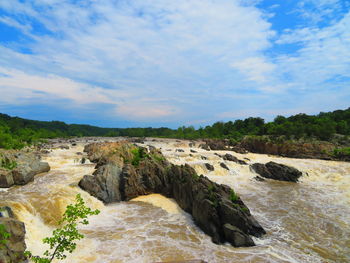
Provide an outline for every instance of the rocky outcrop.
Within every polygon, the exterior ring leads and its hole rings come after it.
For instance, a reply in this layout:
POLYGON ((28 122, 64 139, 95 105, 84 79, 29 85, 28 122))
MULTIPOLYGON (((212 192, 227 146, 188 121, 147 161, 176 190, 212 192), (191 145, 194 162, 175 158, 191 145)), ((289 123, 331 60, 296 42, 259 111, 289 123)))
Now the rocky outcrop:
MULTIPOLYGON (((192 215, 194 220, 199 227, 212 238, 213 242, 218 243, 230 242, 234 246, 250 246, 255 245, 250 235, 259 237, 265 233, 264 229, 259 225, 243 202, 230 187, 214 183, 204 176, 198 176, 193 168, 187 165, 178 166, 170 163, 156 150, 145 152, 140 148, 128 145, 110 145, 110 152, 106 151, 107 145, 103 144, 102 148, 109 157, 101 156, 102 163, 97 163, 97 169, 93 176, 85 176, 79 183, 80 187, 106 203, 124 200, 128 201, 138 196, 153 193, 158 193, 170 198, 174 198, 182 209, 192 215), (130 160, 124 157, 130 155, 124 151, 132 152, 130 160), (124 156, 122 164, 118 161, 120 156, 124 156), (114 157, 110 156, 111 152, 118 153, 114 157)), ((97 145, 86 147, 89 156, 97 156, 91 150, 100 151, 97 145)))
POLYGON ((280 164, 273 162, 269 162, 266 164, 256 163, 250 166, 252 170, 259 174, 260 176, 271 179, 283 181, 297 182, 299 177, 302 176, 302 172, 301 172, 295 168, 281 164, 280 164))
POLYGON ((13 218, 4 217, 0 217, 0 225, 3 225, 6 232, 10 234, 10 236, 6 243, 0 250, 0 263, 23 263, 27 261, 24 255, 24 251, 26 250, 25 237, 25 232, 26 234, 24 223, 17 220, 13 218))
POLYGON ((39 156, 38 156, 33 153, 9 151, 11 152, 2 152, 0 158, 1 160, 5 160, 6 165, 2 165, 0 168, 0 187, 5 188, 11 187, 13 185, 23 185, 29 182, 34 180, 34 176, 41 173, 48 172, 50 169, 49 163, 41 161, 39 156))
POLYGON ((335 149, 335 145, 329 142, 303 142, 288 140, 273 140, 267 136, 257 136, 251 137, 247 136, 240 142, 239 146, 249 151, 254 153, 258 153, 276 155, 294 158, 301 158, 324 159, 335 159, 329 154, 335 149))

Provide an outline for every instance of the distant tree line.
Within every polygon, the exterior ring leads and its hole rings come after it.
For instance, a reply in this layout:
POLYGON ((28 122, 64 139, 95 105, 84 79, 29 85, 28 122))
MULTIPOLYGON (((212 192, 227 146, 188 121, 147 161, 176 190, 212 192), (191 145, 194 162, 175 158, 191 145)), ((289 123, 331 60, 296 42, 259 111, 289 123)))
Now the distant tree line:
POLYGON ((5 114, 0 114, 0 148, 21 148, 26 145, 31 144, 41 139, 78 136, 100 136, 115 137, 119 136, 142 137, 161 137, 191 139, 208 138, 229 139, 238 141, 247 135, 259 135, 284 136, 288 138, 298 139, 303 138, 314 138, 320 140, 329 140, 336 134, 344 135, 346 136, 350 135, 350 108, 343 110, 338 110, 326 113, 322 112, 317 115, 298 114, 288 117, 278 116, 271 122, 265 123, 264 119, 257 117, 251 117, 243 120, 239 120, 224 122, 217 122, 212 125, 196 129, 192 126, 187 127, 183 126, 177 129, 161 128, 104 128, 88 125, 68 124, 58 121, 52 121, 50 122, 29 120, 17 117, 12 117, 5 114))

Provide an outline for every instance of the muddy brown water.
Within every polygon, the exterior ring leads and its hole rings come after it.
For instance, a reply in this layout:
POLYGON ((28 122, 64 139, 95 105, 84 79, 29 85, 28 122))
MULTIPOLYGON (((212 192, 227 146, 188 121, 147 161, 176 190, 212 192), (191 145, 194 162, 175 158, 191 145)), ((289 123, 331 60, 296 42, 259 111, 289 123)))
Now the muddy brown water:
MULTIPOLYGON (((46 248, 41 241, 44 237, 49 236, 67 205, 73 202, 76 194, 80 193, 90 207, 101 210, 100 214, 90 218, 90 224, 81 228, 86 238, 79 242, 76 251, 63 262, 69 263, 102 262, 124 262, 133 263, 201 259, 212 262, 350 262, 350 163, 329 161, 283 158, 257 154, 233 154, 241 159, 248 158, 248 163, 274 161, 293 166, 303 171, 304 175, 298 184, 268 180, 260 182, 253 179, 256 175, 246 166, 223 160, 212 151, 207 151, 196 148, 197 153, 190 153, 189 142, 163 139, 155 141, 149 140, 145 144, 161 148, 167 159, 175 164, 187 163, 194 167, 199 174, 204 174, 217 183, 224 183, 234 188, 267 232, 263 238, 254 238, 257 246, 249 248, 234 248, 228 244, 216 245, 196 226, 190 216, 182 211, 173 200, 157 195, 144 196, 128 202, 105 205, 79 188, 77 184, 83 175, 93 173, 94 164, 80 164, 78 152, 83 150, 84 142, 67 150, 54 149, 44 160, 49 162, 52 169, 49 173, 38 175, 33 182, 23 186, 0 190, 0 205, 10 205, 19 219, 25 223, 27 231, 26 242, 29 250, 36 254, 42 254, 46 248), (206 161, 214 166, 216 170, 209 172, 205 167, 206 161), (220 167, 222 161, 230 168, 230 172, 220 167), (180 147, 185 152, 176 152, 180 147), (202 160, 201 156, 205 156, 208 160, 202 160)), ((215 151, 221 155, 226 152, 215 151)))

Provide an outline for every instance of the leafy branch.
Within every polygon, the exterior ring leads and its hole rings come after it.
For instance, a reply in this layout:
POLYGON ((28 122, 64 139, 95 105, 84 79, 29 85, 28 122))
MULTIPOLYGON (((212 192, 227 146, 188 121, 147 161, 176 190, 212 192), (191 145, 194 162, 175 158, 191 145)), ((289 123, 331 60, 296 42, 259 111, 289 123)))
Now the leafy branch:
POLYGON ((80 194, 76 195, 76 203, 67 206, 66 210, 62 218, 59 222, 60 227, 54 230, 52 236, 43 239, 43 243, 49 245, 50 249, 45 251, 43 257, 38 256, 34 256, 28 251, 24 253, 28 256, 32 262, 39 263, 49 263, 53 261, 53 259, 63 260, 67 257, 66 253, 72 253, 76 248, 76 242, 84 237, 84 235, 80 233, 77 228, 79 224, 85 225, 89 224, 88 216, 95 215, 99 214, 100 210, 93 210, 86 206, 80 194))

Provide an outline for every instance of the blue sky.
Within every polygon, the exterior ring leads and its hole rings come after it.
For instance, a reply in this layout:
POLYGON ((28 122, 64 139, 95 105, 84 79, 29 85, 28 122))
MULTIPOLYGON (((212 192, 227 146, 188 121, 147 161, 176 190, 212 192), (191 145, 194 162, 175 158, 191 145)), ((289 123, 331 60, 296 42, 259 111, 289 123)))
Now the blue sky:
POLYGON ((270 120, 277 115, 290 115, 302 112, 313 114, 323 111, 348 108, 350 99, 350 0, 342 0, 166 0, 0 0, 0 112, 37 120, 59 120, 71 123, 84 123, 109 127, 132 127, 161 126, 176 127, 182 125, 206 125, 215 122, 257 116, 270 120))

